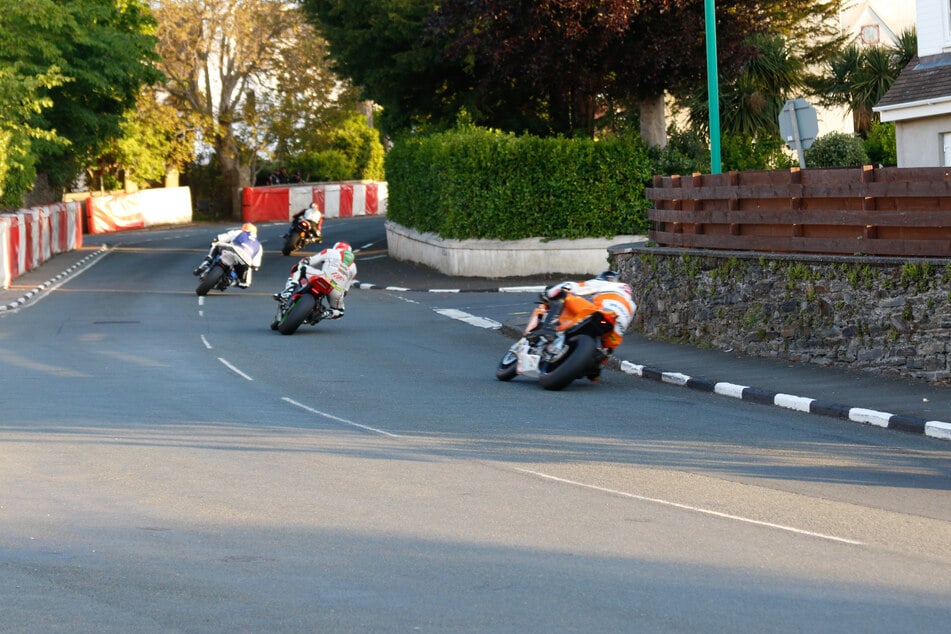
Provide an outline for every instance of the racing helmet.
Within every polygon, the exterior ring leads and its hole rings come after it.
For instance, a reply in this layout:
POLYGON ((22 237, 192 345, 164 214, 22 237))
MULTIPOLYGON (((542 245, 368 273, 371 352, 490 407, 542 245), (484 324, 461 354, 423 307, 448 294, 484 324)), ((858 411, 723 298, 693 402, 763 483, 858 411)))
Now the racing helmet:
POLYGON ((608 270, 601 273, 595 278, 602 281, 615 282, 619 280, 620 275, 617 271, 608 270))
POLYGON ((252 223, 248 222, 243 224, 241 228, 241 231, 251 233, 257 235, 257 230, 256 226, 252 223))
POLYGON ((339 241, 334 244, 332 248, 335 250, 352 251, 351 245, 347 242, 339 241))

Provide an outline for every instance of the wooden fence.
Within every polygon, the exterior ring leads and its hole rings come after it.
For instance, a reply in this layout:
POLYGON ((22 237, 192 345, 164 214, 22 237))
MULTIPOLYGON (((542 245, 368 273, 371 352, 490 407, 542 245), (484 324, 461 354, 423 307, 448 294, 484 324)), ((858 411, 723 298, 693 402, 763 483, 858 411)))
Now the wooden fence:
POLYGON ((656 176, 645 194, 655 205, 647 214, 653 223, 648 237, 659 245, 745 251, 917 257, 951 257, 951 168, 875 168, 867 166, 858 168, 752 171, 665 177, 656 176))

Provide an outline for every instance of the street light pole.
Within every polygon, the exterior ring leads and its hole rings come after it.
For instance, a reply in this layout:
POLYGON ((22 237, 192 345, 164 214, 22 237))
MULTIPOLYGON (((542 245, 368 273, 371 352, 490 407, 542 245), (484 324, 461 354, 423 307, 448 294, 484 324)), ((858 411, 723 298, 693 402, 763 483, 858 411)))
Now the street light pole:
POLYGON ((711 174, 719 174, 721 170, 720 123, 719 106, 718 73, 714 0, 705 0, 705 21, 707 64, 708 101, 711 158, 711 174))

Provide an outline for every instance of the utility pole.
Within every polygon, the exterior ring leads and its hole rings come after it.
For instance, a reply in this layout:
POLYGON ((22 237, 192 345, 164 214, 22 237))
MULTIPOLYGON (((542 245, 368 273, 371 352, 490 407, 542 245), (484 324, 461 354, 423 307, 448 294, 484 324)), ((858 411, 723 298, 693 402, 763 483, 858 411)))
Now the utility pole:
POLYGON ((708 101, 711 160, 711 174, 719 174, 721 170, 720 123, 718 81, 718 70, 714 0, 705 0, 705 21, 707 64, 708 101))

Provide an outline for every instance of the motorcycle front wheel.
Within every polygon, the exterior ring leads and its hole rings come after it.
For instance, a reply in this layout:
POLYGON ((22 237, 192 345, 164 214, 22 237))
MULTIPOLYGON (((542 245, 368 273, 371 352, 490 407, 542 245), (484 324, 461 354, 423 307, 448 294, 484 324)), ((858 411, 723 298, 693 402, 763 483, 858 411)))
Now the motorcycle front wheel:
POLYGON ((205 296, 209 291, 217 286, 224 274, 224 270, 219 266, 212 266, 201 279, 196 289, 196 294, 199 296, 205 296))
POLYGON ((562 389, 578 378, 584 376, 589 369, 597 346, 593 337, 586 335, 580 335, 567 342, 569 350, 557 364, 541 363, 539 369, 539 383, 547 390, 557 391, 562 389))
POLYGON ((499 381, 511 381, 517 374, 517 366, 518 358, 515 352, 510 349, 503 356, 500 361, 496 370, 496 376, 499 381))
POLYGON ((313 312, 316 306, 316 298, 310 294, 302 294, 298 298, 289 308, 280 321, 278 325, 279 332, 284 335, 292 335, 299 327, 313 312))

